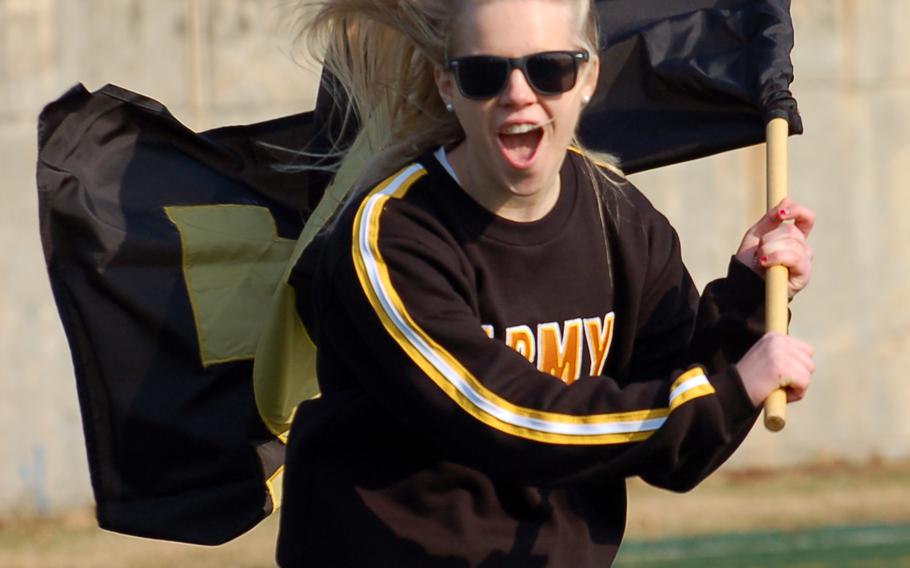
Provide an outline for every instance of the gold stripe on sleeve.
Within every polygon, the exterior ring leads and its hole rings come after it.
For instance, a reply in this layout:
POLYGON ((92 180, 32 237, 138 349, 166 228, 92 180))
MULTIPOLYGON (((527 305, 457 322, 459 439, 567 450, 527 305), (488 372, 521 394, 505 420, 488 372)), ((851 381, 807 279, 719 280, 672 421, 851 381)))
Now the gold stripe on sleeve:
POLYGON ((577 416, 543 411, 514 405, 487 388, 450 353, 425 332, 412 318, 394 287, 378 244, 382 212, 388 200, 403 198, 412 186, 428 172, 416 164, 403 169, 375 188, 360 205, 353 226, 353 258, 357 276, 367 298, 386 330, 419 368, 449 397, 461 408, 486 425, 506 433, 527 439, 551 444, 588 445, 618 444, 645 440, 665 422, 671 410, 667 407, 628 412, 577 416))
POLYGON ((694 367, 677 378, 671 386, 670 391, 670 411, 674 410, 681 405, 696 398, 709 395, 714 394, 715 390, 711 384, 707 379, 704 369, 700 367, 694 367))

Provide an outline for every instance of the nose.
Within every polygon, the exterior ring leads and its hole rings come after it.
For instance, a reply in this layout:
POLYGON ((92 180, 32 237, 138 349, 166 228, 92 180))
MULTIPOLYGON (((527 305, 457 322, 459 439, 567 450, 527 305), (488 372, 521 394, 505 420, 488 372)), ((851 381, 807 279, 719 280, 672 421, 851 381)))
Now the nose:
POLYGON ((512 106, 523 106, 535 102, 537 97, 536 93, 529 84, 523 72, 516 68, 511 70, 508 82, 500 97, 501 103, 512 106))

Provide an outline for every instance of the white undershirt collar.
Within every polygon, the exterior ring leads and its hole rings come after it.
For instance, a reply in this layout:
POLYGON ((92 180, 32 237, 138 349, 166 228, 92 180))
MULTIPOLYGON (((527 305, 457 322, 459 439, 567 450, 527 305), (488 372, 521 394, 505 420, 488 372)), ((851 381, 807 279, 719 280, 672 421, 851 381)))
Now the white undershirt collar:
POLYGON ((440 146, 438 150, 434 154, 435 158, 438 160, 442 167, 446 170, 459 186, 461 186, 461 183, 458 177, 447 158, 446 150, 444 146, 440 146))

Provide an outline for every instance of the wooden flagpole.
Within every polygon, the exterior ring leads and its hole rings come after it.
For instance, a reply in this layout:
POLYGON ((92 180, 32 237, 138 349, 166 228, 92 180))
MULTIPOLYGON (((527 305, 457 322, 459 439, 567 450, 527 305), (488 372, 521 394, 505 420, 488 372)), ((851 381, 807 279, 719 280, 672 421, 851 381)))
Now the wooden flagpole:
MULTIPOLYGON (((769 211, 788 195, 788 165, 787 144, 789 132, 789 122, 779 117, 768 122, 766 130, 767 140, 767 206, 769 211)), ((777 265, 768 268, 766 275, 766 330, 788 334, 788 271, 785 266, 777 265)), ((787 397, 783 388, 773 391, 764 404, 764 422, 767 429, 774 432, 782 430, 786 423, 786 409, 787 397)))

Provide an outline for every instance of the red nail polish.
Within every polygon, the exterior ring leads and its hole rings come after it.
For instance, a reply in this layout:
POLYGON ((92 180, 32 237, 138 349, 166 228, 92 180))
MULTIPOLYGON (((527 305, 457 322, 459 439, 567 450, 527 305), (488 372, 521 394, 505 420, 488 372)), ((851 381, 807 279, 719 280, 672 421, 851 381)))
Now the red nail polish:
POLYGON ((789 213, 788 209, 782 209, 779 211, 779 215, 782 219, 783 218, 787 217, 789 213))
POLYGON ((763 264, 767 263, 768 261, 769 260, 767 256, 763 256, 760 258, 760 262, 763 264))

